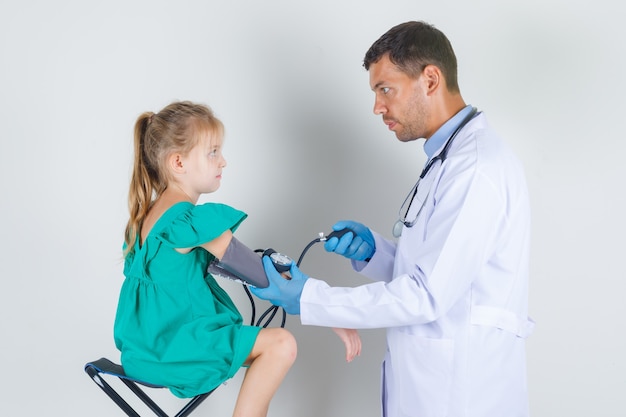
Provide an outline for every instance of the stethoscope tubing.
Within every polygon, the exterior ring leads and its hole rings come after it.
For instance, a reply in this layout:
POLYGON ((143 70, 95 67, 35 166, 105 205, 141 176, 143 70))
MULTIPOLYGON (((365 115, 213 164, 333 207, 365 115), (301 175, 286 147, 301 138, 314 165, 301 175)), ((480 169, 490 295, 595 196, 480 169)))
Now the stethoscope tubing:
POLYGON ((420 182, 427 174, 437 161, 440 161, 442 165, 447 158, 449 149, 460 131, 475 117, 481 113, 474 106, 470 112, 461 122, 444 145, 443 149, 435 156, 429 160, 423 169, 417 181, 405 199, 399 210, 399 220, 394 224, 393 231, 394 237, 399 237, 401 234, 401 225, 409 228, 414 225, 425 203, 426 199, 420 208, 414 220, 410 222, 406 222, 406 216, 403 220, 402 209, 408 200, 409 204, 406 211, 407 215, 410 209, 418 190, 418 186, 420 182))

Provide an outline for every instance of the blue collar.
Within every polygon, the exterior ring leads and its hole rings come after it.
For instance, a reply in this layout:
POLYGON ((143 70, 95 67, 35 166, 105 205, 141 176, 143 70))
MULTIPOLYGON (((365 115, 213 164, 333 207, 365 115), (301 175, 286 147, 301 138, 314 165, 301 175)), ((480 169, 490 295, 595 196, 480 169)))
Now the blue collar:
POLYGON ((461 110, 441 126, 424 144, 424 150, 429 160, 434 156, 436 151, 441 148, 467 115, 472 111, 472 105, 468 105, 461 110))

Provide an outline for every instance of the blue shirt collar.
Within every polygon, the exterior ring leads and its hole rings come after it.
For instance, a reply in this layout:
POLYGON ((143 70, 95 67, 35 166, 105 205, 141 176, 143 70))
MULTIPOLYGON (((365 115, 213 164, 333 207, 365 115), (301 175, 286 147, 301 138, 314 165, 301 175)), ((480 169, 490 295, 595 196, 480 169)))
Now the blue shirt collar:
POLYGON ((472 105, 468 105, 461 110, 441 126, 424 144, 424 150, 429 160, 434 156, 436 151, 441 148, 467 115, 472 111, 472 105))

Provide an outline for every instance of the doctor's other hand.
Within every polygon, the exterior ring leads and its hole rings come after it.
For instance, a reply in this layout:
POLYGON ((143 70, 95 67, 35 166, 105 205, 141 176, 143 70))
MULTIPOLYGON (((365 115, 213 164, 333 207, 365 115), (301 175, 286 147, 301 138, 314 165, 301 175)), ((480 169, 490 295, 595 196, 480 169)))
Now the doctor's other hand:
POLYGON ((271 260, 268 256, 263 256, 262 260, 264 269, 269 282, 268 287, 262 288, 250 287, 250 291, 259 298, 267 300, 273 304, 282 308, 289 314, 296 315, 300 314, 300 298, 304 285, 309 277, 300 271, 293 261, 289 271, 292 279, 285 279, 275 268, 271 260))
POLYGON ((361 340, 358 331, 353 329, 335 328, 331 328, 339 337, 345 346, 346 352, 346 358, 347 362, 351 362, 356 356, 360 356, 361 350, 361 340))
POLYGON ((375 241, 370 229, 366 226, 360 223, 352 221, 339 221, 332 226, 333 231, 340 231, 347 229, 352 233, 345 233, 340 238, 334 237, 327 240, 324 245, 325 251, 332 252, 342 255, 347 258, 359 261, 369 261, 375 252, 375 241))

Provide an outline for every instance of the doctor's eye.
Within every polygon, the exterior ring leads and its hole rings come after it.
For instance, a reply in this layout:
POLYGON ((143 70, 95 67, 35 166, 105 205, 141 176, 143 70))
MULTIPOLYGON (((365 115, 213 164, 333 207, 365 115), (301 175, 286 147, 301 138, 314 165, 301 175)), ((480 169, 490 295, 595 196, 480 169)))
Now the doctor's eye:
POLYGON ((388 87, 382 87, 381 89, 382 93, 386 95, 390 90, 390 88, 388 87))

